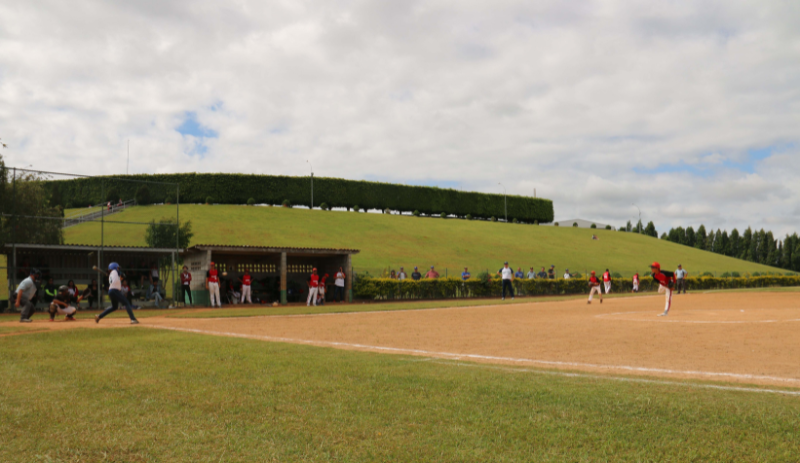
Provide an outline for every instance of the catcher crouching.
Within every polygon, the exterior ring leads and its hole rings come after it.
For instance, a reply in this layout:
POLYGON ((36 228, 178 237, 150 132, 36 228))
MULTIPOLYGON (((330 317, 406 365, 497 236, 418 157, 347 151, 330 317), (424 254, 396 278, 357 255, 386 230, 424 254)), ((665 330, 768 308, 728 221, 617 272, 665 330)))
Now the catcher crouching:
MULTIPOLYGON (((50 304, 49 309, 50 321, 53 322, 56 314, 65 315, 65 321, 75 321, 74 315, 77 311, 77 309, 69 304, 70 297, 69 288, 65 285, 63 285, 58 288, 58 292, 56 296, 50 304)), ((78 298, 77 303, 80 303, 82 296, 78 298)))

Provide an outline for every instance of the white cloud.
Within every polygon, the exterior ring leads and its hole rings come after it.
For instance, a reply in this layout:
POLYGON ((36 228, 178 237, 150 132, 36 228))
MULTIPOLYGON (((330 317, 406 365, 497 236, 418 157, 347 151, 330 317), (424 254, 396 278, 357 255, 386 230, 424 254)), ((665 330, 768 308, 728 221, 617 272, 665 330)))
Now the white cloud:
POLYGON ((554 198, 557 216, 580 216, 617 225, 633 218, 632 201, 662 230, 674 225, 773 226, 777 233, 793 229, 791 220, 778 221, 800 204, 798 153, 789 151, 752 164, 747 151, 773 146, 800 146, 800 93, 800 3, 780 1, 685 1, 605 0, 580 2, 462 1, 280 1, 272 2, 204 0, 117 2, 74 0, 70 2, 6 0, 0 6, 0 136, 10 146, 2 152, 8 164, 94 174, 124 172, 126 140, 130 139, 133 172, 221 171, 305 174, 310 158, 318 175, 403 181, 439 180, 459 183, 463 188, 497 192, 501 180, 511 193, 554 198), (218 133, 218 138, 203 140, 205 155, 191 154, 198 144, 175 131, 187 112, 196 112, 198 123, 218 133))

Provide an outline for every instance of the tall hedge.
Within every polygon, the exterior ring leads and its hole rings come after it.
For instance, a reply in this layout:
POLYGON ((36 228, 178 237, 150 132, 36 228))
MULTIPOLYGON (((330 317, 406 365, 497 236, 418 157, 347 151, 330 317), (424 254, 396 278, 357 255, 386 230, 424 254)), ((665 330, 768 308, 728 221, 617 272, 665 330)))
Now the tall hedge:
MULTIPOLYGON (((191 174, 176 174, 135 175, 86 178, 48 182, 51 186, 57 184, 64 207, 100 203, 104 196, 100 192, 115 188, 124 200, 134 198, 137 190, 143 184, 129 180, 176 183, 180 185, 180 203, 203 203, 211 196, 217 204, 247 204, 248 199, 254 198, 257 203, 280 205, 286 198, 294 205, 310 206, 310 177, 231 174, 191 174)), ((477 218, 504 217, 504 195, 491 194, 430 187, 318 177, 314 177, 314 206, 325 202, 331 207, 355 207, 384 210, 389 209, 404 212, 418 211, 425 214, 447 214, 463 217, 469 214, 477 218)), ((550 223, 553 219, 554 213, 552 201, 545 199, 508 195, 508 221, 550 223)), ((148 185, 152 202, 163 202, 163 197, 176 188, 152 184, 148 185)))

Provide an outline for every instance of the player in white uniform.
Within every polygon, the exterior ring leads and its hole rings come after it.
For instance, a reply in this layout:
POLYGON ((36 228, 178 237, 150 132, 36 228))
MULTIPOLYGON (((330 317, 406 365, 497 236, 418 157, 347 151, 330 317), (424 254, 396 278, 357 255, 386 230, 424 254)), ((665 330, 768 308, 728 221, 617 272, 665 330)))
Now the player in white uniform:
POLYGON ((121 291, 122 287, 120 275, 120 267, 116 262, 110 263, 108 268, 109 272, 109 297, 113 305, 100 314, 95 316, 96 323, 109 314, 117 310, 120 304, 124 305, 132 324, 139 324, 133 313, 133 307, 121 291))
POLYGON ((639 289, 639 276, 638 272, 633 276, 632 285, 633 283, 633 288, 632 292, 637 293, 638 293, 639 289))

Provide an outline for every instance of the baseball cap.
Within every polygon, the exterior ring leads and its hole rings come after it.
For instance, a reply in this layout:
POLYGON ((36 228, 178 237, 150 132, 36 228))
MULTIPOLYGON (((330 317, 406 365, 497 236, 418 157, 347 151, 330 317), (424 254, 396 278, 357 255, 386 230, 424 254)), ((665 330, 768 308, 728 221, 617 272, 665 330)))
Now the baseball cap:
POLYGON ((317 268, 313 267, 315 268, 312 268, 312 271, 317 271, 317 268))
POLYGON ((591 274, 594 275, 597 273, 593 270, 592 272, 591 270, 591 274))
POLYGON ((504 265, 508 265, 508 261, 506 261, 505 260, 504 265))
POLYGON ((212 261, 208 264, 212 265, 215 265, 215 262, 212 261))
POLYGON ((652 268, 656 268, 660 270, 661 265, 657 262, 653 262, 650 266, 652 268))

